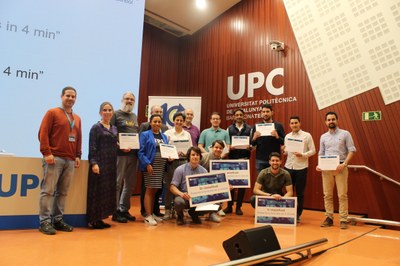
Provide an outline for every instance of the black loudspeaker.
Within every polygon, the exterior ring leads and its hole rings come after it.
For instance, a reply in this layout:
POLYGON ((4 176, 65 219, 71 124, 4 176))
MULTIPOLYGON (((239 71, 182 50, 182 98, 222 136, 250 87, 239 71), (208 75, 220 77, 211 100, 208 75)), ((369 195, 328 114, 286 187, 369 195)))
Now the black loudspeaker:
POLYGON ((280 244, 271 225, 260 227, 250 229, 242 230, 232 237, 224 241, 223 244, 224 249, 230 260, 235 260, 273 251, 280 250, 280 244))

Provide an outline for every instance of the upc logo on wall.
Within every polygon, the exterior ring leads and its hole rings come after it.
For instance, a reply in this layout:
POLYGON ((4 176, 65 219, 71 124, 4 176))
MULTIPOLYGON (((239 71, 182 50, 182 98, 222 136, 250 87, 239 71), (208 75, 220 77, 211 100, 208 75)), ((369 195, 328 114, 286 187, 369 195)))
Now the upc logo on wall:
POLYGON ((247 74, 247 80, 246 78, 246 74, 239 75, 239 79, 235 80, 233 76, 229 76, 227 79, 227 95, 229 99, 235 101, 226 104, 226 120, 233 120, 233 113, 236 108, 240 108, 244 110, 245 114, 244 119, 261 119, 261 106, 267 103, 271 104, 297 102, 296 96, 284 97, 277 97, 284 94, 284 85, 278 88, 273 85, 274 78, 279 76, 284 77, 284 68, 275 68, 266 75, 261 72, 252 72, 247 74), (255 92, 263 87, 265 87, 267 93, 275 97, 268 99, 255 100, 255 92), (237 86, 235 90, 235 85, 237 86))

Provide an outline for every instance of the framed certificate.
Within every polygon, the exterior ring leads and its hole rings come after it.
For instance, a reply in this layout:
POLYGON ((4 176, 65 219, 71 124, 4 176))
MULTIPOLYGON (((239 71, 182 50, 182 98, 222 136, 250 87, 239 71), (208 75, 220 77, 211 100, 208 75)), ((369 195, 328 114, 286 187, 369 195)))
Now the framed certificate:
POLYGON ((192 175, 186 176, 186 181, 188 193, 191 197, 189 201, 191 207, 197 207, 197 206, 213 204, 232 200, 231 197, 230 190, 228 180, 226 177, 225 173, 208 173, 206 174, 202 174, 192 175))
POLYGON ((287 226, 296 226, 297 222, 297 197, 284 197, 280 200, 276 200, 272 197, 264 196, 256 196, 255 209, 255 224, 265 224, 287 226))
POLYGON ((234 188, 246 188, 250 187, 250 173, 249 160, 242 160, 236 159, 234 160, 210 160, 210 173, 225 173, 230 185, 234 188))

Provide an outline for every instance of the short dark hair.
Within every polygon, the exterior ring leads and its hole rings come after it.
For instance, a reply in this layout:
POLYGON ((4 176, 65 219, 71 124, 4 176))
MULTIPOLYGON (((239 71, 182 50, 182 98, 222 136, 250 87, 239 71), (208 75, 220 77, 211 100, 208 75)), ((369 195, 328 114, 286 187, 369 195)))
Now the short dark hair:
POLYGON ((325 118, 325 122, 326 120, 328 115, 335 115, 336 119, 338 119, 338 114, 337 116, 336 112, 332 111, 330 111, 326 113, 325 118))
POLYGON ((221 119, 221 116, 219 112, 212 112, 210 116, 211 119, 213 115, 218 115, 221 119))
POLYGON ((75 95, 77 95, 77 93, 75 89, 76 88, 74 88, 71 86, 66 86, 68 87, 64 87, 62 90, 62 94, 61 95, 63 96, 67 90, 71 90, 75 92, 75 95))
POLYGON ((159 114, 152 114, 150 117, 149 122, 151 122, 155 117, 159 117, 162 121, 162 116, 159 114))
POLYGON ((278 157, 281 161, 281 154, 277 152, 272 152, 271 154, 270 152, 269 159, 270 161, 272 157, 278 157))
POLYGON ((173 118, 173 122, 177 117, 182 116, 182 117, 185 122, 186 116, 183 112, 176 112, 175 114, 174 112, 173 118))
POLYGON ((300 123, 300 117, 298 116, 291 116, 289 119, 289 123, 290 121, 290 120, 295 119, 299 121, 300 123))
POLYGON ((235 113, 239 111, 243 114, 244 114, 244 110, 240 108, 238 108, 234 110, 233 114, 237 114, 235 113))
POLYGON ((262 109, 264 108, 271 109, 269 110, 273 111, 272 105, 267 103, 262 105, 262 109))
POLYGON ((187 162, 191 161, 190 160, 190 155, 191 151, 195 152, 196 154, 200 155, 200 159, 202 159, 202 154, 200 148, 197 147, 197 146, 193 146, 191 147, 187 150, 186 157, 187 162))
POLYGON ((225 148, 225 145, 223 141, 221 140, 215 140, 212 142, 212 146, 210 147, 214 147, 216 143, 217 143, 223 147, 221 148, 225 148))

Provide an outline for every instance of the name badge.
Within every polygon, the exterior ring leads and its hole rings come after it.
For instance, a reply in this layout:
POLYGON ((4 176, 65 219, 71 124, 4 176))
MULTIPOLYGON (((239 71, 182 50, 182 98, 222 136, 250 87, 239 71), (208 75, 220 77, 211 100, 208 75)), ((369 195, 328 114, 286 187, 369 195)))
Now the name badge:
POLYGON ((69 137, 69 141, 71 142, 75 142, 75 136, 71 135, 69 137))

